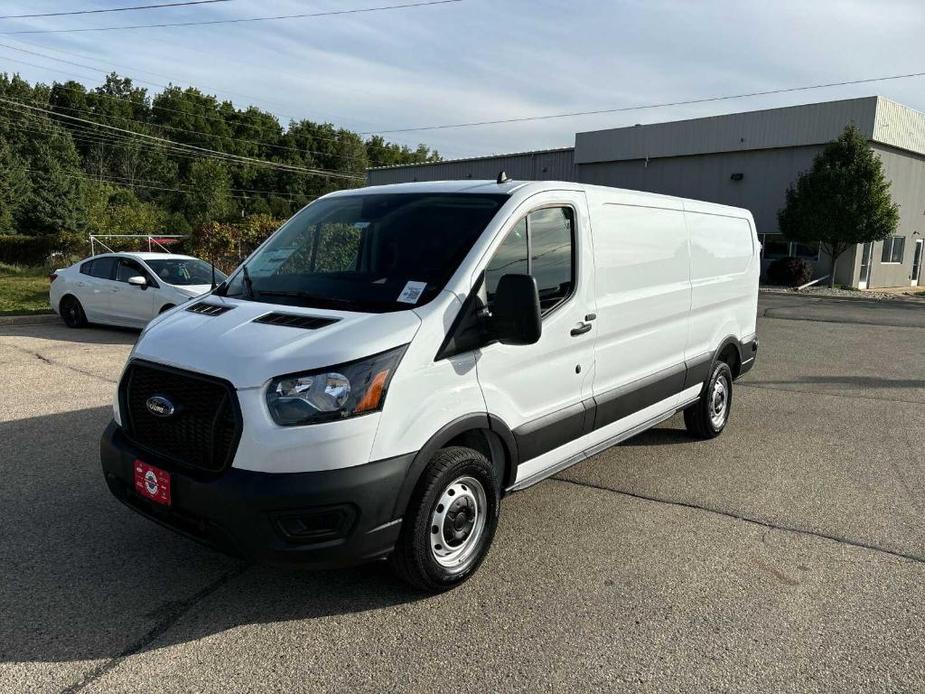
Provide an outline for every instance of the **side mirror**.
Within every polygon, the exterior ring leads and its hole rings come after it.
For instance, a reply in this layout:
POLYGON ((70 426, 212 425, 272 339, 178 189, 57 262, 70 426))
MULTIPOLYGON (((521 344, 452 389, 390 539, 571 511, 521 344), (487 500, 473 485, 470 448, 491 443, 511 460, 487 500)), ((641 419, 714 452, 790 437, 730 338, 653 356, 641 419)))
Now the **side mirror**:
POLYGON ((539 339, 542 331, 542 324, 538 292, 535 280, 531 275, 511 274, 501 277, 496 290, 492 312, 492 324, 494 335, 502 344, 521 345, 535 344, 539 339))
POLYGON ((128 283, 141 289, 147 289, 147 279, 143 276, 133 276, 128 279, 128 283))

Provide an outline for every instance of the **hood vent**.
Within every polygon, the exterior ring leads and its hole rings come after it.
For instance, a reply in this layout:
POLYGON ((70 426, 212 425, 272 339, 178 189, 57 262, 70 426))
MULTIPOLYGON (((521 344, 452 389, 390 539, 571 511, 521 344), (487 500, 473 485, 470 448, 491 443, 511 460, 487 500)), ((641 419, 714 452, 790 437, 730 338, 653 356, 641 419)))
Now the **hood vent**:
POLYGON ((211 316, 215 316, 220 315, 234 308, 233 306, 220 305, 203 302, 199 302, 185 309, 188 311, 199 314, 211 316))
POLYGON ((308 316, 273 312, 266 314, 255 319, 253 322, 258 323, 276 325, 295 328, 313 330, 321 328, 339 321, 338 319, 313 316, 308 316))

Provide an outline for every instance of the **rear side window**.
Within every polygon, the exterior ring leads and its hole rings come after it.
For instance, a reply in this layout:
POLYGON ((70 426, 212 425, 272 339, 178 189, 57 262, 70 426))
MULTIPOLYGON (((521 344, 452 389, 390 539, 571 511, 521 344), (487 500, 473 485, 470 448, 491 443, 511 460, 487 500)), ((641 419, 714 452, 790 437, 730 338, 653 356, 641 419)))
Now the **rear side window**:
POLYGON ((105 258, 98 258, 92 261, 92 266, 89 274, 95 277, 105 279, 113 279, 115 273, 115 269, 117 258, 107 257, 105 258))
POLYGON ((688 212, 686 217, 691 243, 692 279, 696 279, 744 272, 748 266, 753 253, 753 245, 751 227, 746 219, 707 214, 688 212))
POLYGON ((504 274, 531 274, 536 279, 542 313, 547 313, 565 300, 571 293, 574 282, 574 226, 572 209, 565 207, 551 207, 532 212, 510 230, 486 269, 484 281, 487 305, 492 306, 498 283, 504 274))
POLYGON ((95 261, 91 260, 82 264, 80 267, 80 273, 87 275, 92 275, 92 268, 95 261))

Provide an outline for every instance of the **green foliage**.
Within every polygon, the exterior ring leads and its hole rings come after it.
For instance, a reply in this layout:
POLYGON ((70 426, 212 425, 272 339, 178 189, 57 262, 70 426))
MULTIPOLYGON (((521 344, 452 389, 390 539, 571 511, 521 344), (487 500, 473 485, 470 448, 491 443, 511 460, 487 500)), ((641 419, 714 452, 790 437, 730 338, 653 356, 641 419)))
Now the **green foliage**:
POLYGON ((200 160, 192 163, 189 168, 188 190, 182 194, 182 209, 190 223, 195 226, 207 223, 211 220, 224 221, 234 213, 234 208, 231 190, 231 179, 223 163, 212 160, 200 160))
POLYGON ((275 219, 268 215, 253 215, 237 223, 208 222, 196 228, 184 246, 184 251, 214 263, 219 268, 227 272, 233 269, 261 243, 281 225, 281 220, 275 219))
POLYGON ((791 287, 798 287, 810 281, 813 273, 812 265, 805 259, 797 257, 787 257, 777 259, 770 263, 767 270, 767 276, 769 284, 791 287))
POLYGON ((87 187, 86 229, 89 233, 100 234, 128 234, 165 233, 167 215, 165 210, 152 203, 140 201, 134 192, 128 189, 117 187, 110 184, 90 182, 87 187))
POLYGON ((5 235, 0 237, 0 263, 5 263, 13 265, 33 265, 43 263, 55 249, 55 237, 51 235, 36 236, 16 235, 5 235))
POLYGON ((834 280, 838 257, 852 245, 882 239, 894 233, 899 221, 899 209, 890 196, 890 184, 884 175, 881 161, 855 126, 849 126, 838 138, 828 144, 816 158, 810 171, 802 174, 786 193, 786 205, 778 214, 779 229, 789 239, 804 243, 819 242, 833 260, 830 284, 834 284, 834 280))
POLYGON ((0 103, 0 233, 49 234, 67 230, 86 233, 187 233, 215 222, 224 224, 255 215, 284 219, 322 194, 362 184, 360 180, 276 169, 256 163, 234 162, 134 136, 132 132, 237 156, 317 170, 333 171, 363 177, 368 166, 439 160, 439 154, 422 145, 415 150, 374 137, 366 141, 355 132, 307 120, 291 121, 285 129, 274 115, 254 107, 241 108, 194 88, 168 87, 156 95, 113 72, 96 89, 88 89, 77 81, 32 85, 17 76, 0 74, 0 96, 54 112, 54 116, 0 103), (130 131, 120 134, 70 119, 79 118, 130 131))
POLYGON ((430 150, 426 145, 420 144, 414 151, 405 145, 401 145, 386 142, 381 136, 376 135, 371 137, 366 143, 367 157, 372 167, 383 166, 400 165, 414 163, 423 163, 440 161, 441 157, 436 150, 430 150))
POLYGON ((8 233, 14 230, 14 219, 24 197, 28 194, 30 187, 29 176, 23 163, 13 152, 6 142, 0 141, 0 233, 8 233))

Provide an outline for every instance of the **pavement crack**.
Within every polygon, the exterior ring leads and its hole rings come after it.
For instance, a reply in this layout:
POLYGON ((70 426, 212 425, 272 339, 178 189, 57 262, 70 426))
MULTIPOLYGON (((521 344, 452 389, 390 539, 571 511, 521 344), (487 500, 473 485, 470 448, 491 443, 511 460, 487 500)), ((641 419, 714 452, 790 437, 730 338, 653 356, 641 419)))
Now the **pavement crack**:
POLYGON ((142 636, 119 653, 85 674, 80 680, 61 690, 61 694, 73 694, 80 691, 97 680, 120 664, 125 659, 141 651, 166 632, 197 604, 217 591, 231 580, 238 577, 249 568, 250 564, 245 564, 223 574, 190 597, 184 600, 170 602, 165 610, 161 614, 160 619, 142 636))
POLYGON ((673 506, 717 515, 774 530, 815 537, 854 547, 885 554, 898 558, 918 563, 925 564, 925 556, 889 549, 875 545, 827 533, 790 526, 780 525, 759 519, 690 502, 679 501, 635 493, 609 487, 574 480, 553 475, 550 480, 594 489, 649 502, 673 506))
POLYGON ((108 383, 116 384, 119 380, 106 378, 88 370, 76 367, 51 359, 38 352, 21 347, 13 344, 5 343, 6 345, 20 352, 31 356, 50 366, 54 366, 62 368, 108 383))
POLYGON ((813 395, 848 399, 855 400, 870 400, 895 403, 900 403, 916 405, 921 405, 925 404, 922 400, 911 400, 899 398, 892 398, 867 395, 849 395, 842 393, 817 391, 797 388, 784 388, 737 381, 735 387, 742 388, 758 389, 781 392, 809 394, 813 395))

